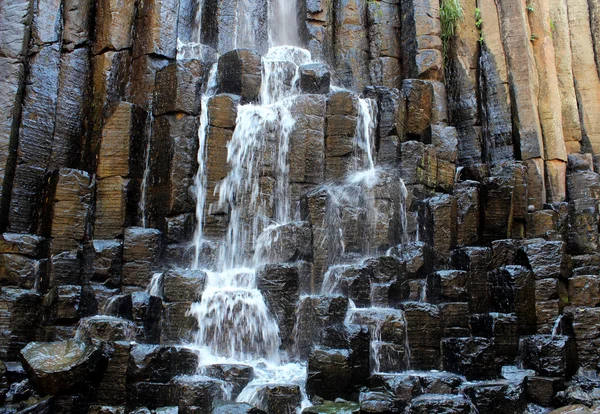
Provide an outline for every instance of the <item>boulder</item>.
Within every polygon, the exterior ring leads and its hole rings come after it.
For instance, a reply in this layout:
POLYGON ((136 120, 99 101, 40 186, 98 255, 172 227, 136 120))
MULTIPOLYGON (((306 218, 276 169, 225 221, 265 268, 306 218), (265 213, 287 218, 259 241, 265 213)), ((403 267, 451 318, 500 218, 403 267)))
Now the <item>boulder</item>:
POLYGON ((540 376, 559 377, 569 379, 575 372, 577 368, 576 346, 574 341, 570 337, 559 335, 536 335, 526 337, 522 339, 522 356, 524 367, 534 369, 540 376))
POLYGON ((333 400, 337 398, 343 398, 348 399, 352 391, 353 384, 351 383, 352 375, 352 368, 350 360, 350 354, 348 350, 333 349, 329 350, 315 349, 309 354, 308 363, 307 392, 313 398, 317 396, 329 400, 333 400))
POLYGON ((226 53, 221 56, 218 61, 217 86, 217 93, 229 93, 241 96, 243 102, 252 102, 258 100, 259 96, 262 77, 262 67, 260 55, 249 49, 237 49, 226 53))
POLYGON ((101 372, 106 361, 100 345, 88 343, 77 340, 68 340, 66 341, 46 343, 40 342, 32 342, 21 350, 21 358, 24 366, 38 391, 43 395, 53 395, 78 389, 85 390, 90 382, 99 379, 95 376, 101 372))
POLYGON ((497 374, 493 341, 486 338, 469 337, 471 338, 444 338, 441 343, 442 359, 442 365, 444 370, 448 370, 465 376, 468 380, 497 378, 497 374))
POLYGON ((303 93, 310 94, 328 94, 330 89, 330 75, 329 68, 324 63, 313 63, 302 65, 298 68, 300 76, 300 89, 303 93))
POLYGON ((199 302, 206 283, 206 273, 201 270, 169 270, 164 275, 162 280, 163 292, 163 297, 166 302, 185 302, 190 304, 193 302, 199 302))
POLYGON ((173 378, 178 375, 190 375, 196 372, 198 365, 198 355, 190 349, 182 347, 173 346, 143 345, 137 344, 132 347, 129 361, 128 376, 128 381, 133 382, 137 382, 144 381, 152 383, 159 383, 166 384, 173 378))
POLYGON ((269 263, 292 262, 300 260, 305 260, 309 261, 312 257, 312 232, 309 223, 305 222, 295 222, 286 224, 269 226, 265 229, 256 242, 255 253, 255 257, 259 263, 269 263))
POLYGON ((477 410, 465 396, 459 395, 450 395, 424 394, 424 395, 414 398, 411 402, 406 412, 410 414, 425 414, 438 412, 441 413, 466 414, 473 414, 477 412, 477 410))

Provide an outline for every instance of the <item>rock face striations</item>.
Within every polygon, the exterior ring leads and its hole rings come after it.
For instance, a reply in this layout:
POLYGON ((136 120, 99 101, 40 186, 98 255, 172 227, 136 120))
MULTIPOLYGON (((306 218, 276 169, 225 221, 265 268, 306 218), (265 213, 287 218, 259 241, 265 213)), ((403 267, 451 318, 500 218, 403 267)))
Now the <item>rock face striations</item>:
POLYGON ((572 405, 560 412, 593 412, 600 404, 600 2, 589 0, 0 0, 0 411, 8 413, 326 413, 537 413, 572 405))

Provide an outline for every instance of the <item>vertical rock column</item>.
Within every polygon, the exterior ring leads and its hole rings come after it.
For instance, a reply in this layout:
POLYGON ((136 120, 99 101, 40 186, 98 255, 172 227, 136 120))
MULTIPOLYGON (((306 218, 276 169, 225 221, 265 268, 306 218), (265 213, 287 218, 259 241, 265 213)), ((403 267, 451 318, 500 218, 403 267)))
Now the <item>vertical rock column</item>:
POLYGON ((450 40, 446 65, 447 69, 448 101, 449 116, 452 124, 456 126, 459 140, 458 153, 459 163, 464 166, 483 163, 485 155, 478 110, 479 104, 478 100, 479 86, 478 82, 479 34, 474 20, 476 5, 476 0, 468 0, 462 2, 464 16, 458 25, 455 37, 450 40))
POLYGON ((155 117, 153 121, 148 169, 146 209, 148 226, 160 229, 167 234, 169 242, 174 243, 189 242, 194 228, 195 210, 195 202, 189 190, 194 184, 194 177, 198 168, 197 160, 198 146, 198 133, 200 105, 200 91, 204 74, 210 67, 210 63, 204 66, 202 62, 195 60, 173 62, 156 73, 156 88, 153 111, 155 117))
POLYGON ((549 8, 550 18, 553 23, 552 32, 552 39, 554 44, 555 54, 555 60, 561 104, 563 135, 566 147, 568 153, 576 153, 580 151, 582 134, 575 88, 573 72, 573 62, 568 14, 567 4, 567 0, 557 0, 549 3, 549 8))
POLYGON ((481 16, 480 41, 481 46, 480 59, 479 95, 481 100, 482 134, 484 146, 486 150, 487 161, 500 162, 514 159, 512 117, 507 62, 501 34, 498 11, 494 0, 479 0, 478 5, 481 16))
POLYGON ((597 115, 600 111, 600 80, 594 57, 594 47, 590 25, 590 17, 588 5, 586 0, 568 0, 568 19, 571 38, 572 64, 579 109, 582 131, 582 149, 586 152, 600 153, 600 119, 597 115))
POLYGON ((61 2, 56 0, 46 0, 35 3, 33 14, 31 52, 29 59, 29 71, 24 91, 23 106, 19 131, 17 153, 17 164, 14 177, 9 215, 9 229, 14 232, 34 233, 39 222, 39 211, 44 183, 44 179, 51 155, 58 96, 61 40, 62 29, 61 20, 61 2))
POLYGON ((21 102, 24 85, 25 66, 32 14, 32 0, 1 0, 0 6, 0 107, 4 108, 0 116, 0 231, 5 230, 8 214, 8 210, 16 158, 16 151, 19 123, 21 111, 21 102))
POLYGON ((567 154, 563 132, 561 101, 555 58, 555 51, 552 36, 550 21, 549 2, 545 0, 534 0, 529 3, 533 11, 528 11, 529 24, 532 32, 531 37, 539 82, 539 93, 538 98, 539 114, 544 143, 544 153, 547 196, 549 202, 563 202, 566 196, 566 184, 565 179, 567 154))
POLYGON ((359 0, 335 0, 334 6, 335 12, 334 46, 335 56, 335 71, 341 83, 344 87, 359 91, 370 83, 368 64, 369 58, 369 41, 367 27, 367 3, 359 0))
POLYGON ((370 85, 376 85, 385 86, 390 88, 399 87, 401 82, 400 51, 400 9, 399 0, 393 1, 376 1, 367 1, 367 16, 368 36, 370 44, 369 50, 370 54, 370 85))
POLYGON ((306 12, 304 25, 301 29, 302 36, 308 49, 311 53, 313 60, 317 61, 320 60, 327 62, 333 62, 332 56, 333 20, 332 0, 318 0, 314 1, 308 0, 300 1, 302 11, 306 12))
POLYGON ((540 82, 535 59, 531 42, 533 38, 528 23, 527 9, 525 3, 520 0, 500 0, 497 5, 500 24, 500 29, 502 40, 506 54, 513 115, 512 119, 513 133, 517 138, 515 149, 516 158, 524 161, 527 167, 527 174, 529 203, 537 209, 541 209, 546 200, 546 196, 544 176, 544 144, 539 112, 539 104, 540 82))

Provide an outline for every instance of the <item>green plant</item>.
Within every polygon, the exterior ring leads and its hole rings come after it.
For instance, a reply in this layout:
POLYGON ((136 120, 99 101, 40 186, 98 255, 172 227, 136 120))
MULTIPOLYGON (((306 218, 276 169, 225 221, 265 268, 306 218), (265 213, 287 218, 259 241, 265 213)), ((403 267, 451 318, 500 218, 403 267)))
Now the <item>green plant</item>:
POLYGON ((481 14, 481 10, 478 8, 476 8, 475 11, 475 24, 477 28, 477 29, 481 30, 483 23, 482 17, 481 14))
POLYGON ((478 41, 481 45, 483 42, 483 35, 482 30, 483 22, 480 8, 476 8, 475 11, 475 21, 476 29, 477 27, 479 33, 479 37, 478 41))
POLYGON ((533 5, 531 2, 532 1, 528 1, 526 5, 526 10, 529 12, 534 12, 535 10, 534 6, 533 5))
POLYGON ((551 31, 554 32, 556 29, 555 23, 553 19, 550 19, 550 23, 549 21, 551 31))
POLYGON ((530 39, 531 42, 533 42, 539 38, 540 37, 536 34, 531 34, 530 39))
POLYGON ((442 41, 442 51, 446 62, 447 55, 450 47, 451 40, 455 35, 457 29, 464 16, 464 11, 460 0, 441 0, 440 9, 440 15, 442 31, 441 39, 442 41))

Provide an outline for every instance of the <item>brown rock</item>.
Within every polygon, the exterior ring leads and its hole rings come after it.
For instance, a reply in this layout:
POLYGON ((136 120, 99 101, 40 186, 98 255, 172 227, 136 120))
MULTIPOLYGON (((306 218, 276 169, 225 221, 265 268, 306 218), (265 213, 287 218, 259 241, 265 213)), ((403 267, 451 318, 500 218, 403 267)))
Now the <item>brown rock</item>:
POLYGON ((93 53, 98 54, 107 50, 112 50, 117 51, 132 47, 132 31, 134 18, 136 10, 136 4, 125 0, 100 0, 96 7, 95 39, 93 53))
POLYGON ((595 152, 600 151, 600 117, 596 116, 600 109, 600 80, 594 57, 593 41, 589 22, 590 18, 588 2, 584 0, 569 0, 568 5, 568 17, 570 33, 572 56, 572 65, 581 122, 583 136, 582 141, 582 148, 588 153, 591 149, 595 152))
POLYGON ((136 26, 134 34, 133 53, 134 59, 145 54, 153 54, 172 59, 176 58, 177 52, 177 21, 179 6, 179 0, 151 0, 140 3, 137 15, 136 26))
POLYGON ((561 101, 563 135, 568 153, 574 153, 579 152, 581 136, 581 127, 573 74, 573 60, 571 46, 571 38, 566 0, 557 0, 548 3, 550 17, 554 24, 552 31, 552 39, 555 50, 560 52, 555 54, 555 59, 559 90, 561 101))
POLYGON ((123 234, 124 227, 127 226, 131 209, 129 205, 127 196, 129 189, 130 180, 118 176, 114 176, 99 181, 97 186, 96 205, 96 214, 94 230, 94 236, 99 239, 107 239, 119 237, 123 234))
POLYGON ((262 77, 262 66, 260 56, 254 51, 247 49, 236 49, 221 56, 218 61, 217 88, 218 93, 228 93, 240 95, 244 102, 252 102, 257 100, 259 96, 262 77))

